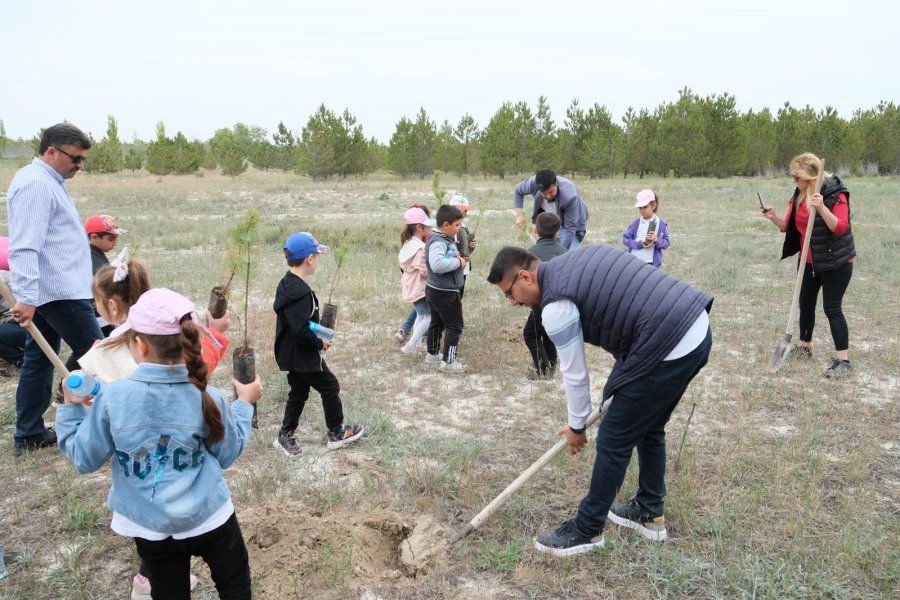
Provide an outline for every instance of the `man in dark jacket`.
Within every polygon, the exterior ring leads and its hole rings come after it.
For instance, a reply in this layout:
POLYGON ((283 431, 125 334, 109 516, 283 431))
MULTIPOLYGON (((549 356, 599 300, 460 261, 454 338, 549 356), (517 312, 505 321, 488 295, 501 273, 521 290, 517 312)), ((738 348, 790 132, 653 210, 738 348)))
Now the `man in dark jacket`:
POLYGON ((543 168, 533 176, 517 184, 514 190, 514 207, 516 215, 516 226, 525 229, 524 195, 533 195, 534 201, 530 223, 535 224, 539 213, 550 212, 557 215, 562 223, 558 242, 569 251, 577 250, 586 234, 586 223, 589 217, 587 207, 574 183, 565 178, 557 176, 553 170, 543 168))
POLYGON ((713 298, 630 255, 604 245, 592 245, 543 263, 522 248, 506 247, 497 254, 488 277, 512 302, 541 312, 543 326, 559 351, 559 367, 564 376, 568 410, 568 424, 557 433, 566 437, 570 453, 578 453, 586 443, 585 426, 591 410, 590 383, 583 342, 601 347, 613 355, 615 363, 603 390, 602 401, 614 396, 597 432, 597 451, 589 490, 579 507, 576 517, 549 531, 541 532, 535 539, 536 550, 566 557, 604 545, 602 533, 607 517, 617 524, 634 529, 647 539, 662 541, 666 536, 663 503, 665 492, 665 426, 691 380, 707 362, 712 342, 708 314, 713 298), (613 503, 636 447, 640 466, 637 494, 627 503, 613 503))
POLYGON ((272 445, 289 457, 300 455, 301 450, 294 434, 311 388, 316 389, 321 394, 327 429, 327 449, 336 449, 357 440, 364 432, 361 425, 344 425, 339 381, 328 368, 321 353, 331 347, 331 342, 318 338, 309 325, 319 322, 319 303, 315 294, 303 278, 312 275, 318 268, 321 254, 330 252, 329 246, 320 245, 311 233, 301 232, 290 235, 285 243, 283 250, 290 268, 278 285, 273 306, 276 313, 276 330, 274 352, 277 364, 282 371, 286 371, 290 388, 281 429, 272 445))

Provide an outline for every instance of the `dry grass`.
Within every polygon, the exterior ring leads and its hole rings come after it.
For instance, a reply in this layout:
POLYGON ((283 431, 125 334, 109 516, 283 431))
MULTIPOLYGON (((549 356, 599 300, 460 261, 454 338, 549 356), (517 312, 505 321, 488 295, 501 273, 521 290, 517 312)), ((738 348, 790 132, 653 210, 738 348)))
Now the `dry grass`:
MULTIPOLYGON (((774 376, 766 370, 770 352, 784 331, 793 279, 792 261, 778 262, 781 238, 754 208, 758 189, 773 204, 783 208, 789 181, 777 179, 578 181, 591 211, 588 242, 619 245, 622 232, 634 215, 631 198, 643 186, 659 190, 674 245, 665 255, 665 269, 715 295, 713 358, 687 393, 670 426, 667 514, 672 540, 656 547, 610 525, 608 547, 601 553, 564 560, 547 559, 530 549, 533 533, 569 517, 586 489, 593 455, 559 456, 468 539, 452 550, 448 565, 416 581, 360 580, 340 555, 322 556, 313 575, 297 574, 297 598, 326 572, 334 586, 314 591, 319 597, 384 598, 889 598, 900 594, 897 512, 900 505, 900 354, 892 335, 900 320, 895 291, 900 283, 896 259, 900 229, 885 209, 894 200, 897 178, 850 179, 858 260, 845 304, 856 376, 840 382, 823 379, 831 342, 820 308, 812 363, 791 363, 774 376), (678 443, 692 404, 697 406, 677 473, 673 467, 678 443)), ((115 215, 150 268, 153 282, 189 294, 201 307, 224 270, 222 248, 228 227, 251 206, 263 213, 263 242, 250 296, 249 330, 266 387, 260 429, 249 450, 228 473, 238 511, 295 499, 330 518, 390 510, 410 517, 429 514, 452 530, 476 513, 550 445, 566 414, 561 382, 528 383, 523 377, 529 360, 520 335, 525 316, 483 279, 497 249, 517 242, 511 207, 512 180, 445 178, 444 188, 462 187, 480 212, 479 245, 464 301, 466 324, 460 351, 471 372, 448 378, 397 352, 392 334, 408 307, 400 301, 396 257, 402 211, 415 201, 435 206, 428 181, 402 181, 385 176, 358 181, 313 182, 290 174, 250 172, 233 181, 216 175, 158 178, 145 174, 79 176, 69 184, 82 216, 99 210, 115 215), (287 387, 270 354, 275 321, 270 307, 275 287, 284 270, 279 246, 289 232, 311 229, 324 243, 342 241, 352 249, 334 299, 339 304, 338 341, 326 358, 341 381, 347 418, 363 423, 368 433, 352 452, 324 453, 322 409, 313 397, 301 420, 302 457, 289 462, 269 446, 280 422, 287 387)), ((45 450, 14 461, 10 443, 0 457, 0 542, 18 556, 0 590, 0 598, 117 598, 126 597, 136 565, 132 543, 108 531, 107 471, 79 477, 59 453, 45 450)), ((8 443, 13 434, 15 381, 0 382, 0 421, 8 443)), ((594 348, 588 350, 594 389, 599 392, 612 360, 594 348)), ((311 282, 325 300, 335 264, 327 258, 311 282)), ((0 190, 5 190, 14 170, 1 165, 0 190)), ((254 577, 272 576, 263 562, 253 563, 254 577)), ((228 382, 229 364, 214 375, 219 386, 228 382)), ((207 578, 194 597, 213 597, 207 578)), ((239 290, 230 300, 234 310, 244 301, 239 290)), ((622 496, 636 485, 632 468, 622 496)), ((235 318, 233 340, 243 331, 235 318)))

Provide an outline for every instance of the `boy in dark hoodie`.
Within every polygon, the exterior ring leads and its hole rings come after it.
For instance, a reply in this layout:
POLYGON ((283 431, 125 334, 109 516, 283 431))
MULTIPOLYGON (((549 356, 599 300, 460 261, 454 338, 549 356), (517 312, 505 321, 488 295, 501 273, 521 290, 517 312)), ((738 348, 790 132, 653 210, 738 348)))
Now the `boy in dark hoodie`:
POLYGON ((274 351, 277 364, 282 371, 287 371, 287 379, 290 387, 281 430, 272 445, 290 458, 299 455, 301 450, 294 435, 311 387, 321 394, 327 429, 327 449, 337 449, 360 438, 363 433, 363 426, 344 424, 339 382, 327 366, 321 354, 333 344, 316 336, 308 324, 319 322, 319 302, 314 292, 302 278, 313 274, 319 267, 320 255, 331 251, 328 246, 320 245, 310 232, 298 232, 288 237, 283 248, 289 269, 278 285, 273 307, 277 315, 274 351))

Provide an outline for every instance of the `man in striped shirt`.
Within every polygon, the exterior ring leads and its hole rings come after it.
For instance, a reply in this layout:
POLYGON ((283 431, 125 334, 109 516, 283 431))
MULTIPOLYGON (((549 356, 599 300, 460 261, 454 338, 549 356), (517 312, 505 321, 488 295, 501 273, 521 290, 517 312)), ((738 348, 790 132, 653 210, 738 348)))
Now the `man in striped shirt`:
MULTIPOLYGON (((77 359, 102 337, 93 312, 91 287, 92 273, 90 253, 80 218, 65 186, 65 180, 74 177, 83 166, 91 141, 80 129, 66 122, 48 127, 42 134, 38 157, 15 174, 8 190, 7 205, 10 241, 9 256, 12 291, 17 301, 11 310, 19 325, 26 328, 33 323, 58 354, 63 339, 77 359)), ((53 365, 30 335, 27 339, 16 395, 16 428, 14 436, 15 455, 20 456, 23 451, 56 445, 56 433, 45 426, 43 415, 50 403, 53 380, 53 365)))

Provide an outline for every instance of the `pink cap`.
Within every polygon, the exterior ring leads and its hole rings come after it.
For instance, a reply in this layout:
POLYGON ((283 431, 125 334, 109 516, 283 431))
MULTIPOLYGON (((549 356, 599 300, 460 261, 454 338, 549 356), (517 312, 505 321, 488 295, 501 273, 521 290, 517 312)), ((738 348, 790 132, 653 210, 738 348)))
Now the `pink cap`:
POLYGON ((154 288, 145 292, 129 310, 128 318, 121 328, 122 332, 132 330, 136 333, 141 333, 151 335, 174 335, 181 333, 181 322, 187 317, 195 321, 197 320, 194 304, 183 296, 165 288, 154 288))
POLYGON ((655 195, 653 191, 649 189, 644 189, 639 192, 636 196, 636 204, 633 206, 636 208, 640 208, 646 206, 651 202, 655 201, 655 195))
POLYGON ((434 227, 437 222, 433 219, 428 217, 424 210, 419 207, 412 207, 405 212, 404 219, 406 224, 419 224, 427 226, 434 227))

